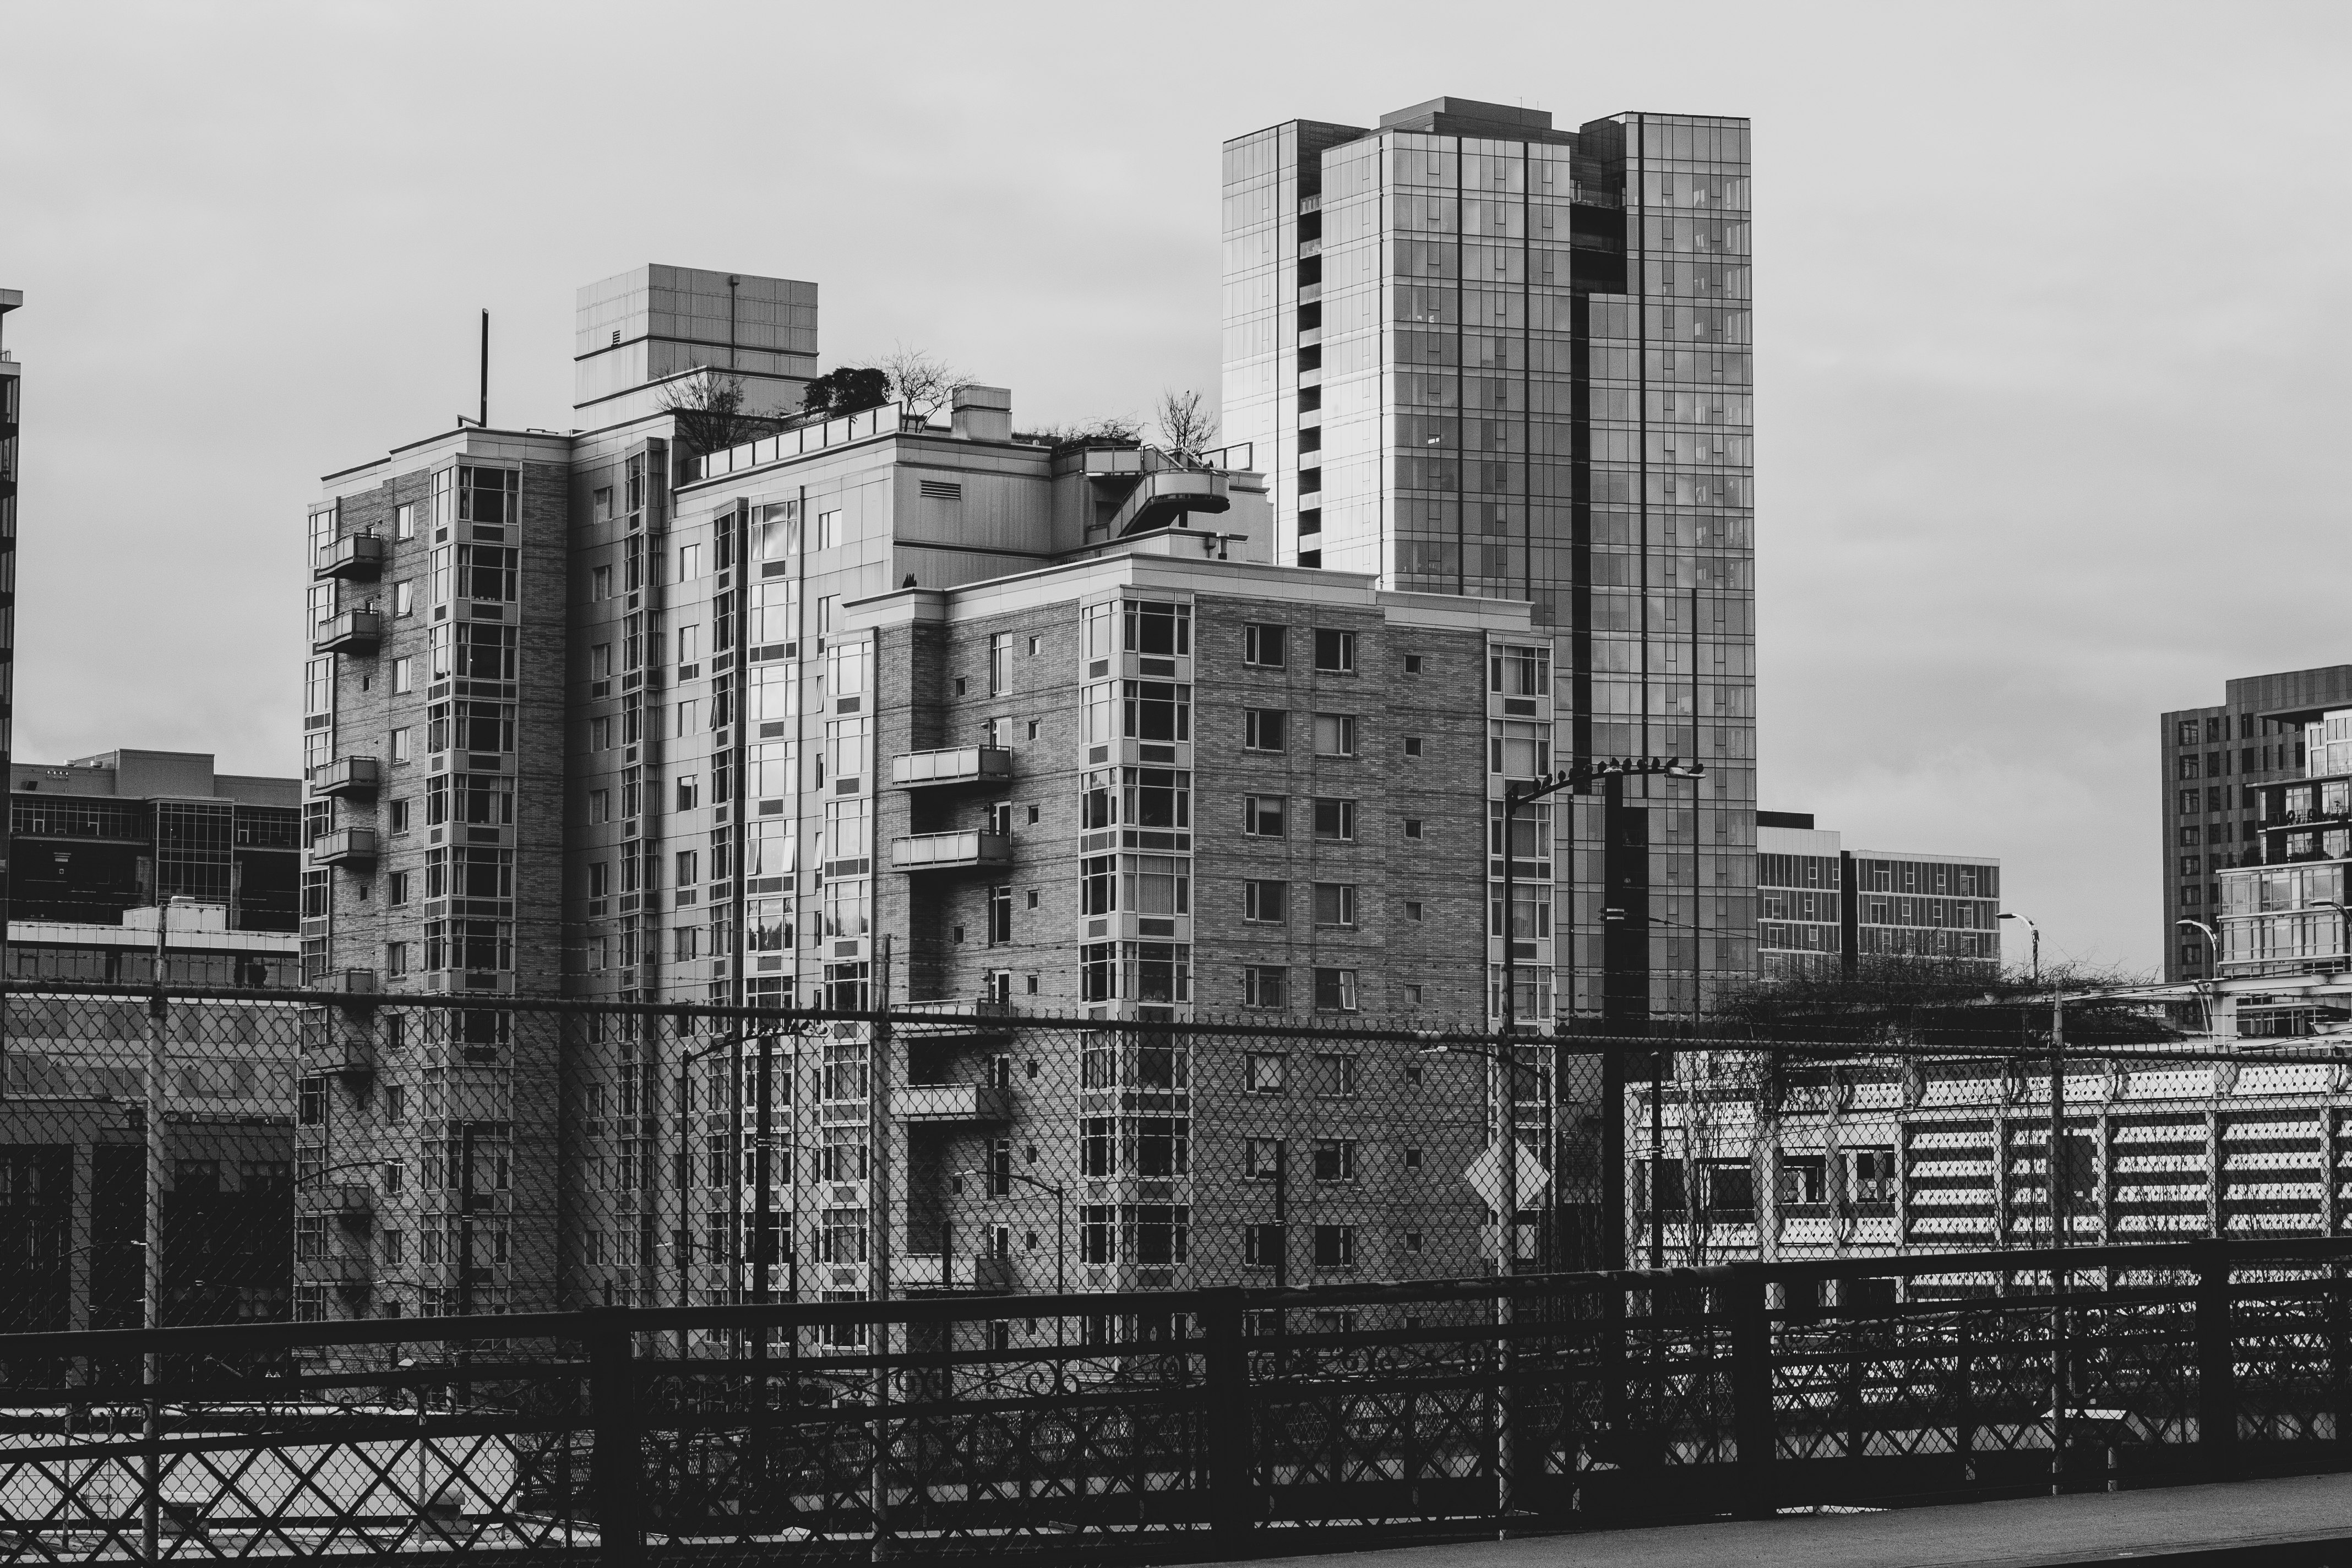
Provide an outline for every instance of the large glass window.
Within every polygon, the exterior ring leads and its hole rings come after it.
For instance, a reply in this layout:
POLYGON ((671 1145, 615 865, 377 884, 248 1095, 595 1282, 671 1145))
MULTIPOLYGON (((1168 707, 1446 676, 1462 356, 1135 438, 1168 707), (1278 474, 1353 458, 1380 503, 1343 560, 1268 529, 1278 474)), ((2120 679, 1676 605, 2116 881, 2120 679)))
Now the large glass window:
POLYGON ((1190 858, 1181 856, 1130 856, 1126 858, 1127 907, 1139 914, 1166 916, 1189 915, 1190 858))
POLYGON ((1192 687, 1181 683, 1129 680, 1124 683, 1123 733, 1128 738, 1149 742, 1189 742, 1192 687))
POLYGON ((464 466, 457 469, 460 521, 480 524, 503 525, 519 521, 520 472, 512 469, 464 466))
POLYGON ((1190 655, 1191 605, 1128 601, 1124 604, 1124 645, 1127 651, 1148 656, 1171 657, 1190 655))

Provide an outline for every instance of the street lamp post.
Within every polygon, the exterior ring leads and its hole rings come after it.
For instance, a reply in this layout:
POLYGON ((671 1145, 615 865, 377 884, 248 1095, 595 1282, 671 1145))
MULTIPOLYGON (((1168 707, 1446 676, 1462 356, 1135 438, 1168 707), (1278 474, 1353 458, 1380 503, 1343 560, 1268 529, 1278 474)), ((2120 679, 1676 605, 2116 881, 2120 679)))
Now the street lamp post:
MULTIPOLYGON (((1497 1163, 1498 1208, 1496 1236, 1498 1281, 1510 1278, 1516 1252, 1517 1164, 1519 1148, 1516 1134, 1516 1072, 1536 1069, 1519 1060, 1507 1037, 1500 1052, 1447 1042, 1423 1047, 1423 1055, 1475 1055, 1501 1070, 1496 1079, 1501 1089, 1497 1163)), ((1512 1336, 1516 1304, 1507 1285, 1497 1289, 1494 1311, 1497 1350, 1496 1396, 1496 1477, 1497 1539, 1507 1539, 1514 1510, 1517 1462, 1512 1396, 1516 1358, 1512 1336)))
POLYGON ((2023 915, 2009 911, 2000 911, 1997 918, 2000 920, 2016 921, 2025 925, 2032 934, 2032 973, 2033 981, 2038 984, 2040 977, 2038 926, 2031 920, 2023 915))
MULTIPOLYGON (((2219 945, 2218 934, 2213 928, 2201 921, 2184 918, 2174 921, 2175 927, 2187 926, 2197 930, 2204 935, 2208 942, 2211 982, 2219 980, 2219 945)), ((2200 991, 2205 1019, 2205 1032, 2210 1037, 2213 1033, 2211 994, 2208 986, 2200 986, 2200 991)), ((2344 912, 2343 905, 2323 900, 2326 906, 2336 908, 2340 918, 2344 912)))
MULTIPOLYGON (((1577 760, 1570 767, 1531 780, 1524 786, 1513 780, 1505 786, 1502 840, 1504 868, 1501 1031, 1507 1041, 1516 1031, 1516 883, 1515 824, 1517 808, 1565 789, 1576 789, 1610 775, 1655 775, 1695 779, 1705 774, 1704 763, 1677 757, 1622 757, 1577 760)), ((1512 1206, 1506 1211, 1506 1225, 1516 1224, 1516 1158, 1502 1161, 1500 1196, 1512 1206)), ((1653 1130, 1660 1118, 1655 1057, 1653 1052, 1653 1130)), ((1622 1208, 1626 1200, 1621 1171, 1609 1203, 1622 1208)), ((1653 1234, 1652 1267, 1662 1267, 1663 1236, 1653 1234)), ((1509 1274, 1515 1247, 1499 1249, 1499 1272, 1509 1274)), ((1657 1145, 1653 1143, 1653 1210, 1655 1188, 1657 1145)), ((1609 1108, 1612 1117, 1622 1118, 1622 1105, 1609 1108)))
MULTIPOLYGON (((703 1058, 739 1044, 740 1032, 681 1055, 677 1067, 675 1098, 677 1119, 677 1304, 682 1308, 689 1305, 692 1229, 688 1194, 691 1188, 692 1148, 688 1131, 689 1068, 703 1058)), ((733 1102, 740 1087, 740 1071, 729 1090, 727 1103, 730 1112, 730 1187, 737 1185, 740 1163, 736 1144, 740 1135, 740 1116, 733 1102)), ((682 1363, 688 1353, 688 1330, 681 1326, 678 1331, 677 1354, 682 1363)), ((688 1016, 682 1014, 678 1021, 682 1029, 688 1016)))

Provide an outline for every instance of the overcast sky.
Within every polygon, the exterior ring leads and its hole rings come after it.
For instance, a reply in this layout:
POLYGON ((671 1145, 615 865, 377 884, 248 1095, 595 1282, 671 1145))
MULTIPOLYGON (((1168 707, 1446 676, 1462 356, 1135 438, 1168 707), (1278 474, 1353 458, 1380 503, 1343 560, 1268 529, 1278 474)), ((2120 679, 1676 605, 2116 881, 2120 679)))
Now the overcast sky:
POLYGON ((2352 491, 2345 453, 2350 9, 2341 5, 780 5, 564 4, 129 5, 0 0, 0 285, 26 290, 5 340, 26 367, 16 754, 47 762, 122 745, 215 751, 228 771, 297 770, 302 513, 320 475, 446 427, 474 402, 476 310, 493 312, 493 423, 568 428, 573 289, 647 260, 816 280, 824 364, 918 344, 1013 393, 1022 422, 1144 412, 1162 387, 1217 385, 1219 141, 1293 116, 1355 122, 1448 92, 1550 110, 1565 126, 1627 109, 1744 115, 1754 120, 1762 802, 1816 813, 1856 846, 1993 854, 2053 953, 2144 969, 2158 963, 2157 713, 2219 700, 2227 677, 2352 659, 2336 616, 2352 491))

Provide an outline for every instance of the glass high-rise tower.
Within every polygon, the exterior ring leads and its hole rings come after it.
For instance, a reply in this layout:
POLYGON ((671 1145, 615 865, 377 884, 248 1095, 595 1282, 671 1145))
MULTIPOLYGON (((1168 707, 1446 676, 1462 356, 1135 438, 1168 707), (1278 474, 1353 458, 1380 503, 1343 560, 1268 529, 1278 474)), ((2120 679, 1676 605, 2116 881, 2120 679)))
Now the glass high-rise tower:
MULTIPOLYGON (((1658 1016, 1689 1013, 1754 973, 1754 664, 1748 132, 1745 120, 1625 112, 1565 132, 1544 112, 1450 98, 1384 115, 1376 128, 1290 121, 1224 144, 1224 434, 1252 443, 1269 479, 1282 563, 1370 574, 1390 590, 1528 600, 1552 640, 1550 669, 1497 668, 1494 679, 1528 716, 1496 720, 1490 786, 1497 858, 1506 779, 1584 757, 1671 755, 1704 762, 1703 779, 1614 778, 1553 813, 1529 812, 1517 858, 1553 866, 1552 898, 1523 893, 1507 920, 1524 963, 1556 933, 1557 971, 1522 970, 1522 1016, 1658 1016)), ((1505 921, 1497 896, 1489 942, 1498 967, 1505 921)))

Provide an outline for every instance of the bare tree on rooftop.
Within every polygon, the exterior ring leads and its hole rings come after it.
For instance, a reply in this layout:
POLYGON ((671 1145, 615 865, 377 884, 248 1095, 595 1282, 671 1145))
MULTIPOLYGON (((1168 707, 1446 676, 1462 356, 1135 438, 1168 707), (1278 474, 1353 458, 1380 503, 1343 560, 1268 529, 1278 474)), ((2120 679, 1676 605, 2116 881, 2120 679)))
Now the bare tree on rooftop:
POLYGON ((664 385, 659 396, 659 407, 675 417, 679 438, 698 454, 716 452, 755 439, 773 427, 773 421, 743 413, 746 391, 741 377, 705 367, 664 385))
POLYGON ((1015 439, 1055 447, 1085 443, 1119 445, 1134 443, 1141 431, 1140 424, 1133 419, 1112 415, 1088 420, 1045 425, 1031 431, 1016 433, 1015 439))
POLYGON ((1156 418, 1161 447, 1168 454, 1188 463, 1198 462, 1218 436, 1217 417, 1204 406, 1202 395, 1194 390, 1164 390, 1158 404, 1156 418))
POLYGON ((950 408, 957 391, 976 384, 972 378, 959 372, 930 353, 900 345, 874 363, 888 379, 891 396, 903 405, 908 412, 926 420, 950 408))

